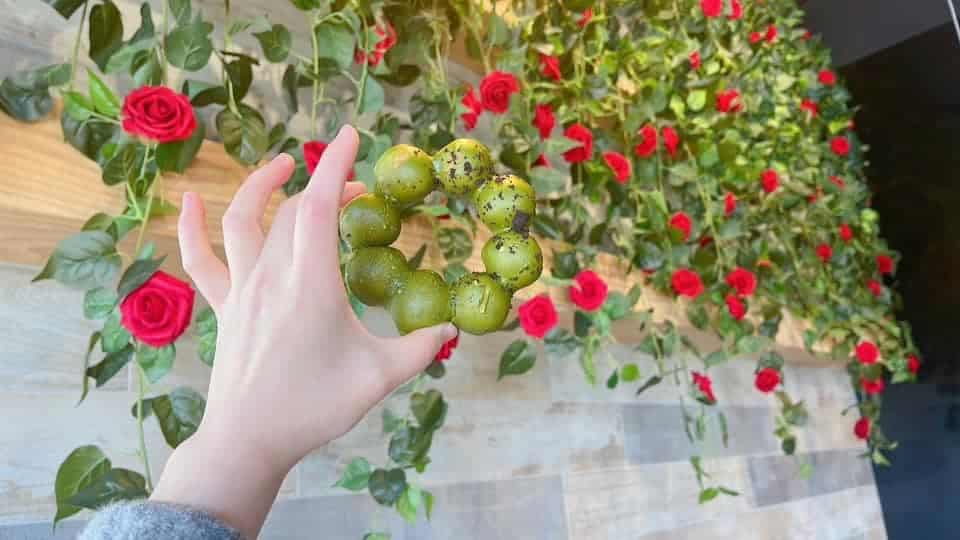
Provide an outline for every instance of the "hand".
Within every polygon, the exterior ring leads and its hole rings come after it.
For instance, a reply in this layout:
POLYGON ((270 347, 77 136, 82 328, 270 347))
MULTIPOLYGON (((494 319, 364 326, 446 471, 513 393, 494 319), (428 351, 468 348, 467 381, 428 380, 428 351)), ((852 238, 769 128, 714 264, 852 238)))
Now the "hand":
MULTIPOLYGON (((355 158, 358 142, 356 131, 347 125, 326 149, 306 190, 281 204, 266 237, 260 223, 271 194, 291 176, 295 161, 283 153, 252 174, 241 186, 223 217, 223 233, 228 268, 214 255, 204 228, 204 209, 198 195, 185 192, 179 226, 179 235, 184 267, 216 313, 218 322, 217 350, 203 422, 195 435, 177 450, 196 458, 192 481, 187 462, 186 483, 206 482, 211 464, 227 475, 224 491, 237 490, 236 474, 260 477, 260 482, 278 486, 289 470, 310 451, 345 433, 392 390, 425 368, 444 343, 457 335, 451 323, 419 330, 398 338, 379 338, 369 333, 355 316, 345 294, 339 268, 338 207, 364 191, 362 184, 344 182, 355 158)), ((236 516, 242 532, 256 534, 263 522, 245 523, 239 508, 221 508, 220 501, 196 500, 197 486, 183 488, 189 503, 216 511, 221 516, 236 516)), ((167 476, 174 462, 189 461, 174 454, 153 497, 170 502, 167 476)))

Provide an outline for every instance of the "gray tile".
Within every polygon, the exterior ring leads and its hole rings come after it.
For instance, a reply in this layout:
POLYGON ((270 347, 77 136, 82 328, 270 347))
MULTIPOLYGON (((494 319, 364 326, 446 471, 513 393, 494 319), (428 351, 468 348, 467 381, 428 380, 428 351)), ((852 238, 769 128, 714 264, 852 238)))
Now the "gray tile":
MULTIPOLYGON (((691 444, 684 429, 683 408, 679 405, 660 405, 640 404, 624 406, 623 413, 625 436, 625 451, 628 462, 632 464, 660 463, 684 460, 694 452, 706 457, 723 457, 778 452, 777 439, 771 434, 774 424, 771 410, 764 407, 709 407, 706 438, 695 446, 691 444), (726 418, 729 437, 726 447, 722 441, 721 430, 716 412, 722 412, 726 418)), ((691 414, 696 414, 700 405, 688 407, 691 414)))
POLYGON ((51 521, 4 525, 0 527, 0 540, 66 540, 75 538, 86 524, 86 521, 80 520, 71 520, 59 523, 55 531, 52 527, 51 521))
POLYGON ((261 537, 265 540, 315 538, 320 530, 323 538, 352 540, 361 538, 364 533, 374 529, 389 530, 394 540, 434 540, 455 538, 459 540, 552 540, 565 539, 567 535, 561 479, 557 476, 451 485, 431 489, 436 499, 432 521, 427 522, 422 513, 415 525, 406 524, 391 510, 379 509, 368 495, 335 495, 288 500, 278 503, 271 512, 261 537))
POLYGON ((755 497, 755 503, 759 507, 777 504, 793 500, 817 496, 850 488, 874 484, 872 469, 868 461, 860 456, 861 452, 854 450, 830 450, 804 454, 794 457, 781 455, 752 457, 748 459, 748 469, 755 497), (798 477, 799 468, 804 461, 813 465, 813 475, 807 480, 798 477))

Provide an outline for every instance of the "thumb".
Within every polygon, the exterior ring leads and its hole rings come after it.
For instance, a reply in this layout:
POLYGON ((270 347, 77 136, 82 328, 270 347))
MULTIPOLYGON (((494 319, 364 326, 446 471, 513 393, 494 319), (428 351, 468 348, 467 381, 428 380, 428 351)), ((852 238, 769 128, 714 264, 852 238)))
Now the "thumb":
POLYGON ((396 358, 390 365, 387 375, 392 386, 398 386, 426 368, 434 358, 444 344, 459 335, 459 330, 451 323, 442 324, 417 330, 406 335, 389 340, 388 345, 393 352, 392 356, 396 358))

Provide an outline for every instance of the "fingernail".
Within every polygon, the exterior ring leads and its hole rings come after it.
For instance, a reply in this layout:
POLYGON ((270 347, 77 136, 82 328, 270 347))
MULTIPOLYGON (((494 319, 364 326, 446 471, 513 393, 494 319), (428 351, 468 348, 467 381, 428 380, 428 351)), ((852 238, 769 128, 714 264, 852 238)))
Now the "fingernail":
POLYGON ((289 154, 285 152, 283 152, 274 157, 275 158, 271 161, 277 162, 285 160, 290 162, 292 163, 294 162, 294 158, 289 154))
POLYGON ((445 324, 444 332, 444 336, 446 340, 450 340, 456 338, 459 334, 459 330, 456 326, 451 323, 445 324))

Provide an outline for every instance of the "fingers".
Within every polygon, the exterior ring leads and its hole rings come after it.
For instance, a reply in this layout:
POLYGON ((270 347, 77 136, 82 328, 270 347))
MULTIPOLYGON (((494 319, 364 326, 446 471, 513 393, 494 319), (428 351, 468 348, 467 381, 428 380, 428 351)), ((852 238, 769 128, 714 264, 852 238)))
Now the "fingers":
POLYGON ((255 265, 263 246, 264 238, 261 222, 272 193, 290 178, 294 168, 294 159, 287 154, 280 154, 267 164, 251 174, 241 185, 223 216, 223 226, 224 244, 231 281, 235 284, 243 283, 255 265))
POLYGON ((294 269, 317 276, 317 269, 327 272, 338 267, 338 210, 344 191, 344 183, 353 166, 359 142, 356 131, 350 126, 344 126, 324 152, 306 189, 303 191, 298 210, 294 235, 294 269))
POLYGON ((391 354, 384 358, 390 358, 383 365, 388 384, 391 389, 403 383, 427 367, 446 342, 458 336, 458 329, 452 324, 447 323, 414 331, 404 336, 387 340, 391 354))
POLYGON ((178 224, 178 233, 182 264, 186 272, 193 280, 198 290, 217 313, 229 290, 230 282, 228 270, 221 260, 214 253, 209 240, 205 220, 205 211, 201 199, 196 193, 184 192, 182 202, 182 207, 178 224))
POLYGON ((359 182, 349 182, 344 185, 343 192, 340 199, 340 206, 344 205, 354 198, 366 192, 366 188, 365 185, 359 182))

